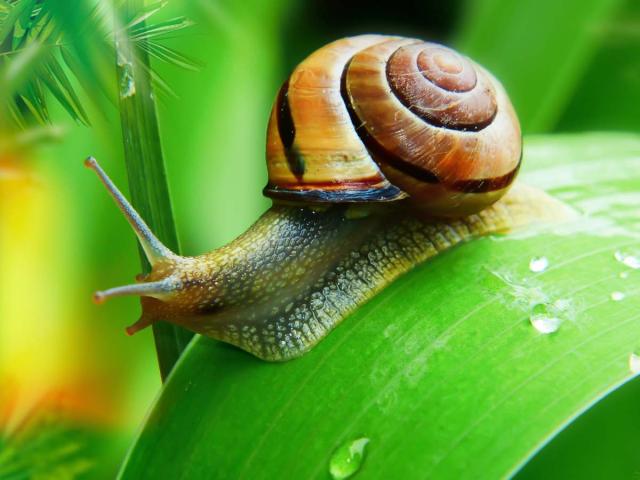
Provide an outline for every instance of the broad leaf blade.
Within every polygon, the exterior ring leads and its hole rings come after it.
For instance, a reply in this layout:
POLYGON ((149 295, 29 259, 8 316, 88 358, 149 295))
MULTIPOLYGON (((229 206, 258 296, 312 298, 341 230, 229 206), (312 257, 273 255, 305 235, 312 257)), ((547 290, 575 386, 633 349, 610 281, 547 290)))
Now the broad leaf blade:
POLYGON ((308 355, 284 364, 267 364, 231 347, 203 337, 192 343, 171 375, 123 469, 122 478, 283 478, 327 478, 330 455, 344 442, 363 437, 370 439, 361 471, 363 478, 497 478, 515 472, 530 456, 566 424, 608 392, 635 376, 629 369, 629 356, 640 344, 640 272, 615 259, 615 252, 640 254, 640 224, 637 210, 640 179, 640 139, 632 136, 581 135, 570 137, 543 137, 528 140, 523 181, 545 188, 589 215, 547 231, 528 232, 471 241, 424 264, 400 279, 346 320, 308 355), (554 305, 561 322, 557 332, 545 336, 532 327, 529 318, 535 303, 554 305), (530 272, 529 259, 542 254, 550 260, 548 270, 538 273, 530 272), (617 302, 609 296, 617 290, 626 296, 617 302))

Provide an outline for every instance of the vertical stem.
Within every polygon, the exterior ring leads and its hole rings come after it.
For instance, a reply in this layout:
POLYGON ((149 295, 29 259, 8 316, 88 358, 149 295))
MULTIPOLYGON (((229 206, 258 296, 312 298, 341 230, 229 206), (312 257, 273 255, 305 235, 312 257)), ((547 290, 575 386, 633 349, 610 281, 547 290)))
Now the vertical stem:
MULTIPOLYGON (((119 106, 125 156, 131 199, 133 205, 162 242, 171 250, 178 253, 179 247, 168 189, 155 104, 149 71, 149 57, 140 47, 129 40, 121 25, 115 25, 116 37, 115 41, 119 96, 119 106)), ((159 322, 152 325, 161 376, 164 380, 194 334, 180 327, 164 322, 159 322)), ((129 19, 143 8, 144 0, 127 0, 124 4, 129 19)), ((141 247, 140 250, 143 272, 147 273, 150 268, 141 247)))

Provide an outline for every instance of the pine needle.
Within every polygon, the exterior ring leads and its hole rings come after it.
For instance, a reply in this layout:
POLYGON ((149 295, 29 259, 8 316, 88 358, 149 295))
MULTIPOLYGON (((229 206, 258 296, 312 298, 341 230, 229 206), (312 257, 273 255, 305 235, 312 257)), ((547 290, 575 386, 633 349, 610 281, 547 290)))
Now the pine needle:
MULTIPOLYGON (((199 63, 160 42, 193 24, 185 17, 178 17, 153 23, 151 19, 167 5, 165 0, 144 6, 141 1, 138 9, 125 26, 120 22, 117 31, 113 18, 123 13, 108 2, 93 4, 87 0, 77 0, 72 7, 67 0, 0 0, 0 80, 3 87, 0 97, 0 116, 13 123, 14 128, 21 129, 34 124, 46 124, 51 122, 47 103, 52 97, 78 123, 90 125, 83 98, 76 88, 80 83, 90 99, 106 98, 117 104, 116 89, 113 85, 112 59, 115 55, 114 38, 119 36, 133 42, 155 59, 187 70, 198 70, 199 63)), ((161 93, 171 96, 175 95, 170 88, 147 63, 150 78, 161 93)))

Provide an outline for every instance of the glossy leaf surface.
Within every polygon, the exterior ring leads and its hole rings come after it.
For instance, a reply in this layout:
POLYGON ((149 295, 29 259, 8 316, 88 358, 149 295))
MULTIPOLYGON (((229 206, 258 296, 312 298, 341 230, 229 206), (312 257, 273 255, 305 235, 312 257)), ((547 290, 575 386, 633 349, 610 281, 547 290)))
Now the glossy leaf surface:
POLYGON ((594 134, 526 138, 525 169, 520 180, 545 189, 580 212, 576 222, 470 241, 433 259, 404 276, 347 319, 307 356, 284 364, 266 364, 234 348, 204 337, 193 341, 170 376, 124 466, 122 478, 329 478, 330 458, 340 445, 357 438, 369 438, 366 455, 356 478, 497 478, 513 473, 557 432, 601 397, 633 377, 628 358, 640 345, 640 265, 633 262, 640 257, 640 138, 634 136, 594 134), (544 335, 529 319, 534 314, 557 317, 558 330, 544 335), (529 265, 533 257, 546 257, 549 266, 535 273, 529 265))

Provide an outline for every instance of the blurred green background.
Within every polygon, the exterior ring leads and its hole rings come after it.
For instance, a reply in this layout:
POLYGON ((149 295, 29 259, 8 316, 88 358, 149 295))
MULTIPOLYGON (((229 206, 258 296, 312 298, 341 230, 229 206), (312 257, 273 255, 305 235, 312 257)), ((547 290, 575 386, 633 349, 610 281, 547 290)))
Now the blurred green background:
MULTIPOLYGON (((153 60, 153 68, 176 93, 156 95, 167 173, 183 254, 199 254, 237 237, 269 204, 260 194, 266 178, 264 146, 267 117, 277 88, 294 65, 317 47, 342 36, 374 32, 414 36, 452 45, 490 69, 505 85, 520 116, 525 134, 597 130, 638 131, 640 126, 640 3, 632 0, 538 0, 396 1, 380 6, 361 0, 346 3, 338 0, 185 0, 169 2, 156 16, 160 19, 186 15, 195 25, 170 36, 165 43, 202 64, 197 72, 153 60)), ((98 307, 91 303, 92 291, 129 282, 139 270, 136 242, 130 229, 94 176, 82 167, 82 158, 93 154, 125 192, 127 183, 118 111, 114 104, 78 87, 91 127, 72 121, 57 102, 48 102, 57 140, 27 148, 11 149, 0 143, 0 197, 0 427, 3 431, 0 461, 19 457, 20 445, 34 443, 30 433, 63 417, 67 430, 53 430, 43 444, 72 445, 42 461, 45 472, 57 461, 66 477, 105 478, 113 476, 161 384, 150 329, 128 338, 123 328, 137 319, 140 310, 136 298, 120 299, 98 307)), ((634 469, 635 442, 640 432, 640 386, 637 381, 615 393, 565 431, 522 472, 520 476, 566 478, 577 472, 596 478, 618 478, 634 469), (580 458, 600 452, 602 471, 580 471, 580 458)), ((8 129, 2 136, 18 135, 8 129)))

